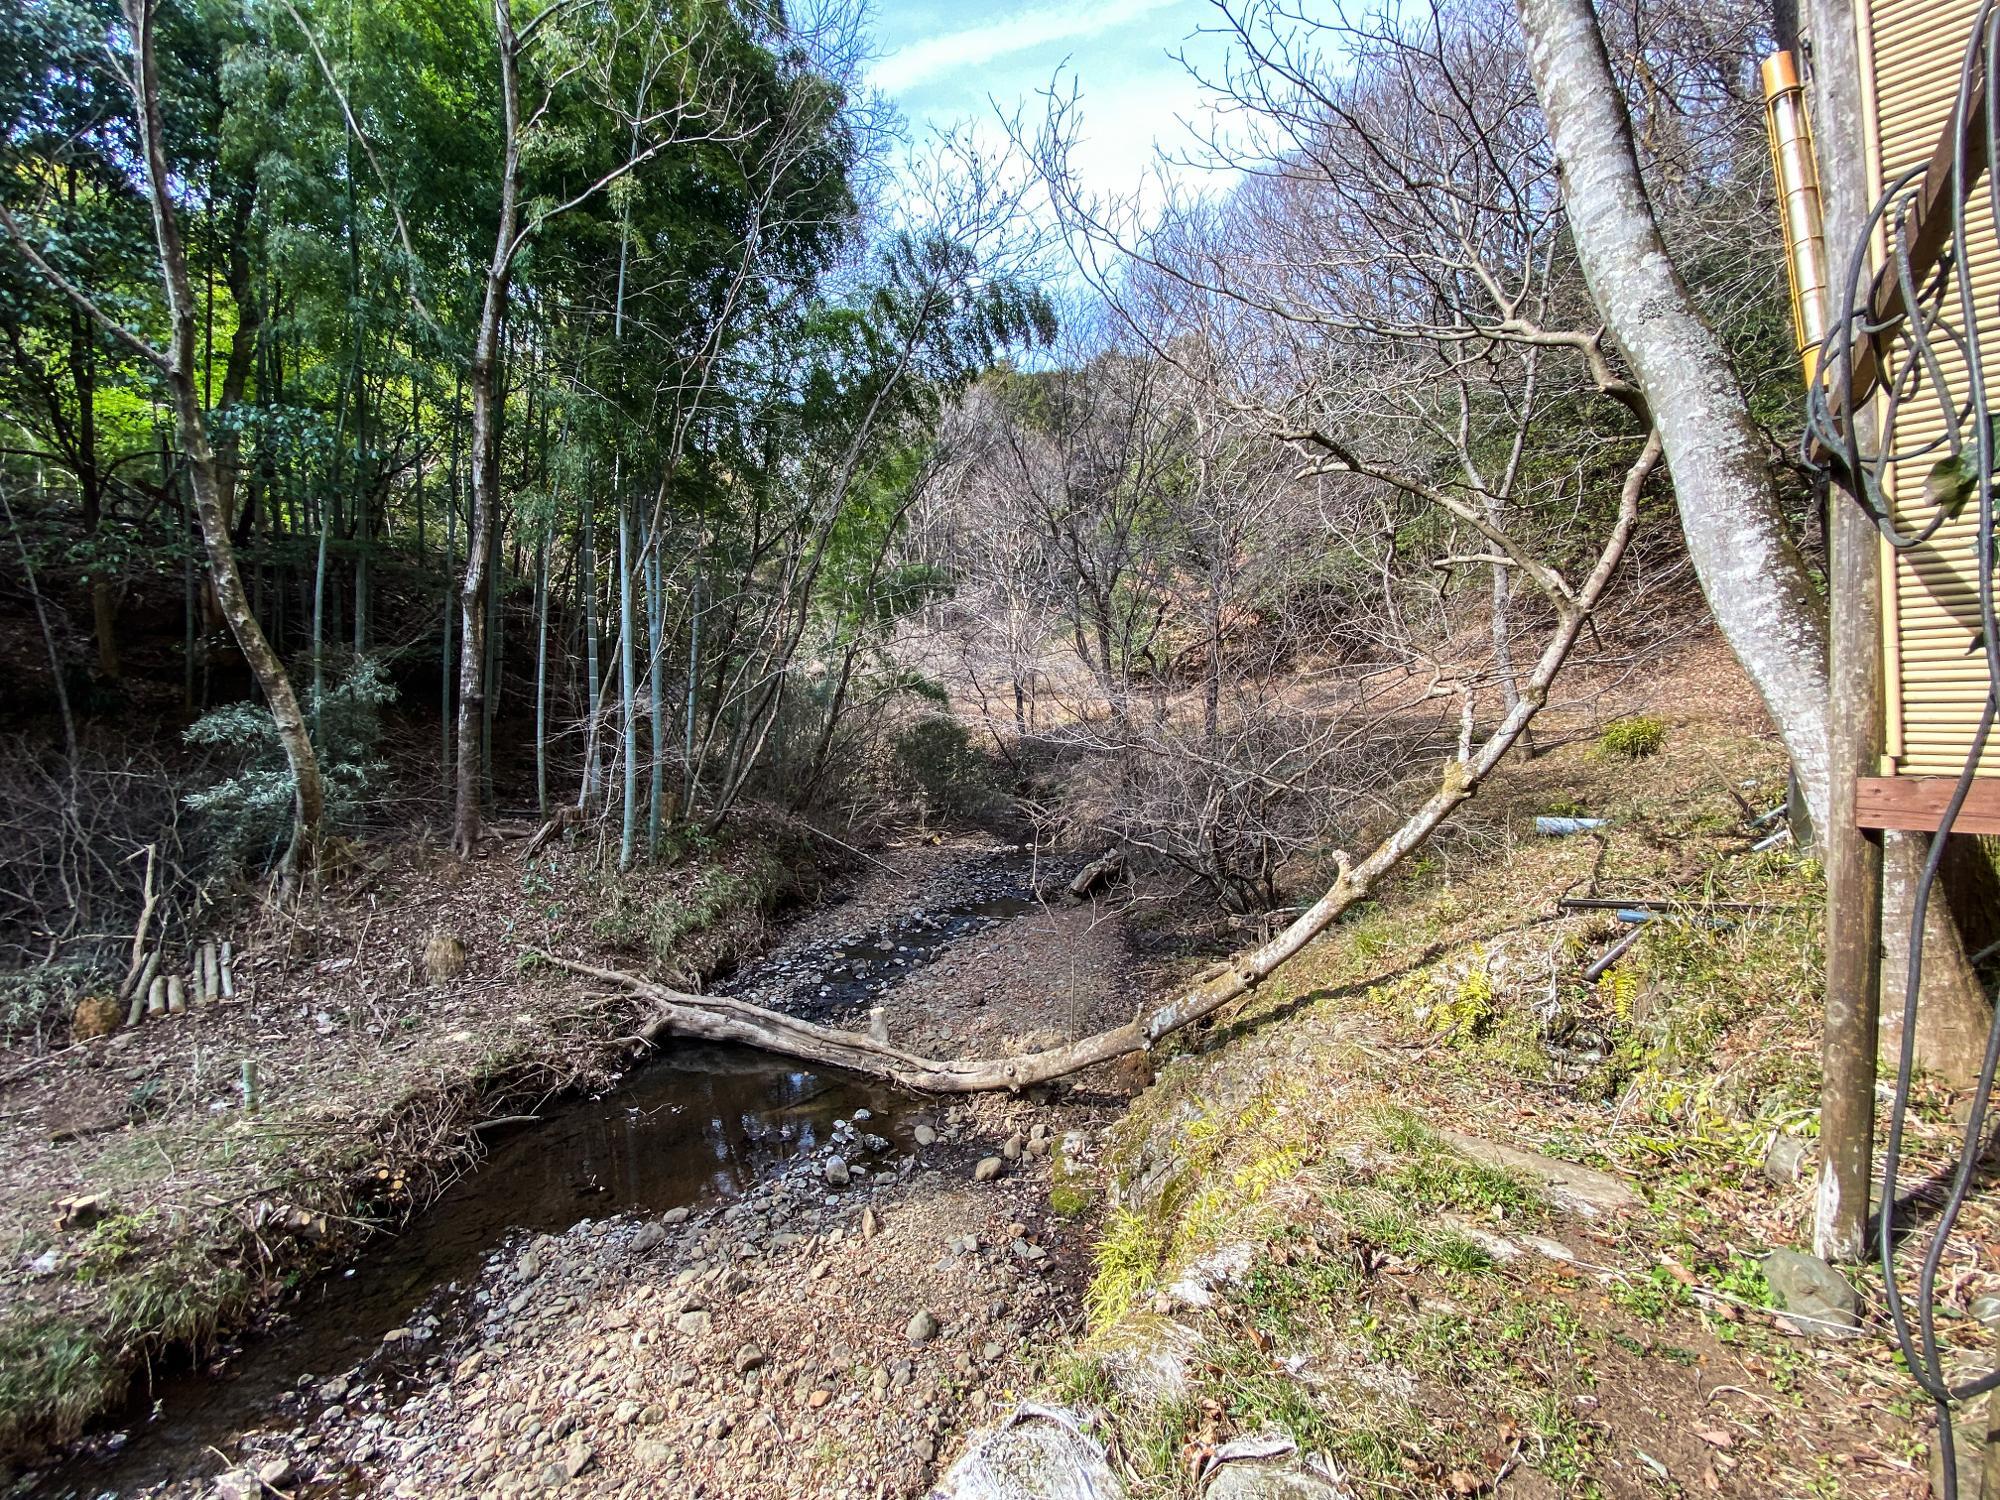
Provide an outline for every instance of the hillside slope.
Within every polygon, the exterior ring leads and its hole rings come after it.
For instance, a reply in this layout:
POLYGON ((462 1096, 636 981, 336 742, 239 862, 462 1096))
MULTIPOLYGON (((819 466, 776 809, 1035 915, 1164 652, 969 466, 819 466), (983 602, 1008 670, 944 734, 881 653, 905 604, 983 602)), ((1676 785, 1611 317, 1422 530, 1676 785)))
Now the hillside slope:
MULTIPOLYGON (((1710 645, 1626 694, 1653 712, 1510 767, 1373 905, 1336 928, 1208 1036, 1169 1062, 1108 1139, 1107 1213, 1090 1300, 1092 1336, 1055 1364, 1047 1393, 1086 1420, 1080 1435, 1032 1419, 976 1445, 945 1490, 962 1496, 1039 1445, 1075 1461, 1101 1443, 1109 1453, 1101 1480, 1135 1495, 1605 1495, 1876 1496, 1924 1494, 1927 1410, 1889 1340, 1878 1271, 1859 1271, 1859 1337, 1807 1336, 1775 1311, 1813 1267, 1765 1253, 1809 1247, 1820 981, 1818 869, 1786 848, 1754 849, 1769 830, 1752 819, 1783 800, 1784 763, 1725 655, 1710 645), (1562 898, 1665 903, 1627 952, 1590 983, 1583 971, 1633 928, 1610 910, 1561 908, 1562 898), (1569 838, 1538 835, 1537 814, 1602 818, 1603 826, 1569 838)), ((1950 1336, 1969 1364, 1993 1347, 1972 1303, 2000 1287, 2000 1245, 1946 1277, 1950 1336)), ((1920 1100, 1907 1182, 1951 1151, 1950 1097, 1933 1087, 1920 1100)))

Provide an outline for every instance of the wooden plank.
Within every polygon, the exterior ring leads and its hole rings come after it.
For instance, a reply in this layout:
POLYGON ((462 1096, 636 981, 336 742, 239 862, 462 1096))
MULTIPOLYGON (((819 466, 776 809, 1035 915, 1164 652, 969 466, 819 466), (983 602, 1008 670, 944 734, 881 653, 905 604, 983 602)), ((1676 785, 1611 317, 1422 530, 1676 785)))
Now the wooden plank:
MULTIPOLYGON (((1934 832, 1954 789, 1957 778, 1941 776, 1856 777, 1855 824, 1863 828, 1916 830, 1934 832)), ((1954 833, 2000 834, 2000 777, 1977 777, 1952 826, 1954 833)))

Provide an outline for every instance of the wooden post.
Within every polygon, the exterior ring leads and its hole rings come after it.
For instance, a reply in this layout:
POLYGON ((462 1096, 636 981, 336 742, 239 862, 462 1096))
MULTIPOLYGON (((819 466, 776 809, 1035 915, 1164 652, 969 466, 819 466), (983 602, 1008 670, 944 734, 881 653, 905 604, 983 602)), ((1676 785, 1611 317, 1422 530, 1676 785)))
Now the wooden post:
MULTIPOLYGON (((1878 773, 1882 728, 1882 669, 1880 657, 1879 540, 1867 516, 1851 498, 1836 491, 1829 496, 1830 684, 1829 739, 1830 809, 1821 838, 1827 889, 1821 1148, 1813 1247, 1826 1260, 1857 1261, 1869 1254, 1869 1200, 1874 1171, 1874 1097, 1878 1043, 1882 853, 1879 835, 1859 827, 1856 816, 1857 779, 1878 773)), ((1869 207, 1858 35, 1852 0, 1807 0, 1806 13, 1813 63, 1810 97, 1829 263, 1840 266, 1864 230, 1869 207)), ((1875 436, 1872 412, 1862 411, 1851 419, 1864 450, 1875 436)), ((1828 326, 1838 322, 1845 309, 1829 306, 1828 326)))

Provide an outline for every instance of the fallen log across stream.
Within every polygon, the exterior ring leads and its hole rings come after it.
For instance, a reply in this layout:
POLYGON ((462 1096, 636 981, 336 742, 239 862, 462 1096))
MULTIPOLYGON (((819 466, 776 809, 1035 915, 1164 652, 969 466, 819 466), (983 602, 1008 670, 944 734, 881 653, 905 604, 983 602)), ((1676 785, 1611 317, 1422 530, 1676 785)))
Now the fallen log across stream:
MULTIPOLYGON (((841 1068, 923 1093, 944 1094, 1023 1089, 1144 1050, 1249 993, 1328 928, 1432 835, 1488 779, 1546 702, 1550 687, 1600 600, 1636 528, 1639 495, 1661 452, 1657 432, 1652 432, 1624 478, 1618 517, 1582 587, 1573 589, 1549 566, 1519 559, 1553 606, 1557 622, 1514 704, 1485 739, 1474 745, 1471 684, 1462 685, 1463 715, 1459 754, 1446 764, 1439 788, 1358 863, 1337 852, 1337 877, 1324 894, 1270 941, 1200 975, 1190 987, 1121 1026, 1054 1047, 1010 1057, 941 1060, 906 1051, 864 1033, 828 1027, 730 997, 698 995, 672 989, 636 975, 529 948, 549 963, 618 987, 652 1003, 656 1012, 638 1035, 650 1045, 668 1036, 737 1043, 822 1066, 841 1068)), ((1481 529, 1514 554, 1512 541, 1480 516, 1481 529)))

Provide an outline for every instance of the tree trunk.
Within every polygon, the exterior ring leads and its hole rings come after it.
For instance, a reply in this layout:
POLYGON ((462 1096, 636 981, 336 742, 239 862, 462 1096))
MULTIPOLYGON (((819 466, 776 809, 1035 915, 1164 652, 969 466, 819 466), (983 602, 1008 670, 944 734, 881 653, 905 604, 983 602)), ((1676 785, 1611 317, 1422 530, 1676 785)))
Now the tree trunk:
POLYGON ((367 647, 367 625, 370 608, 370 555, 372 548, 372 508, 368 486, 364 483, 356 489, 355 548, 352 634, 353 650, 357 657, 365 655, 367 647))
POLYGON ((481 830, 480 755, 484 717, 485 620, 500 475, 499 428, 501 416, 498 383, 500 345, 518 233, 520 167, 518 57, 508 0, 495 0, 493 8, 499 57, 504 128, 500 202, 493 252, 488 266, 469 377, 472 396, 471 476, 472 510, 468 533, 467 566, 460 590, 461 642, 453 846, 461 858, 471 858, 481 830))
POLYGON ((441 772, 443 783, 450 785, 453 777, 452 730, 452 688, 455 610, 450 583, 456 572, 459 461, 458 434, 459 392, 455 389, 452 411, 452 425, 447 481, 443 502, 446 513, 447 530, 443 577, 446 582, 440 663, 441 772))
POLYGON ((206 552, 221 612, 269 704, 294 782, 294 829, 280 868, 285 886, 292 889, 315 860, 324 812, 323 788, 317 759, 290 682, 249 607, 230 536, 195 379, 195 303, 190 291, 185 253, 172 199, 154 59, 153 0, 124 0, 132 35, 132 82, 173 341, 164 366, 206 552))
POLYGON ((618 546, 621 686, 620 703, 623 755, 623 812, 619 864, 620 870, 630 869, 635 856, 638 821, 638 729, 635 613, 632 581, 633 557, 631 505, 620 502, 618 546))
MULTIPOLYGON (((264 317, 257 293, 247 242, 256 189, 252 180, 237 187, 231 194, 225 282, 235 308, 237 320, 226 355, 219 411, 230 411, 244 399, 255 362, 264 317)), ((234 424, 229 424, 217 448, 217 479, 220 487, 225 524, 234 527, 236 520, 235 498, 240 479, 240 435, 234 424)))
POLYGON ((327 588, 330 523, 330 508, 324 496, 320 503, 320 523, 315 567, 310 647, 312 712, 315 730, 325 697, 324 668, 325 607, 327 588))
MULTIPOLYGON (((198 633, 197 629, 198 595, 195 560, 191 551, 183 556, 183 713, 191 720, 197 711, 194 687, 198 633)), ((179 500, 178 524, 183 541, 198 524, 191 516, 192 504, 187 485, 175 477, 164 431, 161 438, 162 486, 171 485, 179 500)))
MULTIPOLYGON (((586 716, 584 768, 578 806, 584 810, 597 804, 603 796, 603 776, 599 689, 601 676, 600 655, 600 625, 597 606, 597 567, 594 544, 595 497, 586 493, 580 543, 579 579, 586 638, 585 707, 586 716)), ((614 457, 614 493, 617 486, 617 463, 614 457)))
POLYGON ((647 556, 646 582, 649 655, 647 673, 650 696, 650 778, 648 812, 648 855, 657 855, 664 821, 664 796, 665 734, 663 676, 664 612, 664 587, 659 533, 656 528, 647 556))
POLYGON ((1820 605, 1781 515, 1762 443, 1722 346, 1700 316, 1665 246, 1644 189, 1624 99, 1611 70, 1591 0, 1516 0, 1534 77, 1563 177, 1566 207, 1580 263, 1597 308, 1631 365, 1663 440, 1691 558, 1720 629, 1762 697, 1792 758, 1814 826, 1824 826, 1829 813, 1827 640, 1820 605))
POLYGON ((538 813, 545 819, 548 815, 546 732, 549 578, 553 522, 553 517, 545 525, 537 574, 536 607, 537 625, 535 699, 535 769, 538 813))
MULTIPOLYGON (((1881 747, 1883 721, 1879 578, 1880 542, 1871 520, 1850 496, 1831 491, 1827 526, 1832 623, 1829 648, 1830 699, 1828 712, 1830 812, 1820 831, 1826 876, 1825 1019, 1822 1038, 1821 1157, 1816 1188, 1813 1250, 1828 1261, 1861 1261, 1868 1256, 1871 1191, 1875 1168, 1874 1132, 1881 989, 1894 971, 1882 961, 1884 842, 1857 825, 1853 814, 1857 776, 1873 773, 1881 747)), ((1862 72, 1852 0, 1809 0, 1816 86, 1812 103, 1826 241, 1838 253, 1861 239, 1871 209, 1859 85, 1862 72)), ((1873 413, 1856 413, 1857 432, 1865 443, 1873 434, 1873 413)), ((1842 313, 1830 305, 1823 308, 1830 326, 1842 313)))
MULTIPOLYGON (((103 476, 98 467, 96 410, 96 351, 88 318, 79 308, 70 308, 70 361, 73 391, 78 404, 77 435, 77 472, 85 530, 98 540, 103 520, 103 476)), ((114 680, 121 675, 116 628, 116 590, 101 558, 93 558, 90 571, 93 624, 100 673, 114 680)))
POLYGON ((690 814, 694 805, 696 778, 696 733, 700 694, 703 605, 703 578, 698 563, 691 589, 689 648, 684 714, 683 779, 681 802, 683 815, 690 814))
POLYGON ((1224 606, 1224 587, 1220 562, 1212 562, 1207 612, 1206 649, 1207 658, 1203 700, 1203 740, 1211 745, 1219 732, 1219 707, 1223 669, 1222 615, 1224 606))

